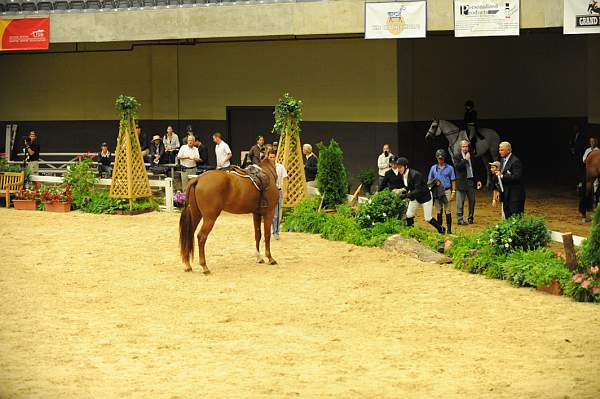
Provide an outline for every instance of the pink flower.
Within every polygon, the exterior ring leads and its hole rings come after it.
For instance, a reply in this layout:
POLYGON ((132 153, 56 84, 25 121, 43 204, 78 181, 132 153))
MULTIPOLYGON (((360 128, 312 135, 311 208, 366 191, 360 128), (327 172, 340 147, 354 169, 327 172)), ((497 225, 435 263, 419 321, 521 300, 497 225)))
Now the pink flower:
POLYGON ((590 272, 590 273, 594 274, 598 273, 599 269, 599 267, 597 266, 592 266, 592 268, 591 266, 589 270, 590 272))
POLYGON ((582 283, 580 282, 584 281, 582 280, 588 276, 584 274, 577 274, 573 277, 573 281, 576 283, 582 283))
POLYGON ((594 294, 600 294, 600 286, 596 286, 598 287, 593 287, 592 292, 594 294))
POLYGON ((581 285, 584 288, 588 288, 590 285, 592 283, 588 280, 586 280, 582 282, 581 285))

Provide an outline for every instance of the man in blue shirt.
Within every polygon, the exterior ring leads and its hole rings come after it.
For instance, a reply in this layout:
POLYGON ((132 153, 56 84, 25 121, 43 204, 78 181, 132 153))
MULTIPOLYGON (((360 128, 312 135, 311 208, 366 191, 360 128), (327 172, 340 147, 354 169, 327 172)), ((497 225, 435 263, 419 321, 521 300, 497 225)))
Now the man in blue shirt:
POLYGON ((445 161, 446 151, 442 149, 438 149, 435 154, 437 160, 437 164, 432 165, 429 172, 428 181, 431 187, 432 194, 437 212, 437 220, 441 226, 443 222, 443 214, 445 209, 447 228, 448 234, 451 234, 452 219, 451 210, 449 205, 450 201, 453 201, 456 193, 456 178, 454 169, 451 165, 447 165, 445 161))

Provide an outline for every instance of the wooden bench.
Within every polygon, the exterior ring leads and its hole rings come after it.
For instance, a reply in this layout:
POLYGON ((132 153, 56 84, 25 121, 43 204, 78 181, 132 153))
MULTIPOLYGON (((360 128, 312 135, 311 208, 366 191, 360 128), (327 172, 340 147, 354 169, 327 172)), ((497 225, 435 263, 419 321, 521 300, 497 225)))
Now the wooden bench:
POLYGON ((19 191, 23 188, 24 182, 24 172, 0 172, 0 194, 5 194, 6 207, 9 208, 10 206, 10 197, 11 193, 15 193, 19 191))

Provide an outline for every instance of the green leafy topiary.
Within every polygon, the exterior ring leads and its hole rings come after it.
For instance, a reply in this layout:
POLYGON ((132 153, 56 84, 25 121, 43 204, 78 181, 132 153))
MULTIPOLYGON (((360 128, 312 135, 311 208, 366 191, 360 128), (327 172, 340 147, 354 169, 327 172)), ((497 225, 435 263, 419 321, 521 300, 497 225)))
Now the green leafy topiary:
POLYGON ((298 232, 321 233, 323 226, 326 221, 326 215, 322 212, 316 212, 319 206, 320 200, 318 197, 309 197, 298 204, 290 213, 286 215, 283 227, 283 231, 298 232))
POLYGON ((317 178, 317 185, 319 190, 323 196, 323 208, 334 208, 338 205, 346 202, 347 189, 348 185, 347 176, 343 161, 343 153, 340 147, 336 141, 332 139, 328 146, 321 143, 317 145, 319 149, 319 154, 317 178))
POLYGON ((302 101, 295 98, 288 93, 285 93, 276 106, 274 113, 275 121, 272 131, 275 134, 280 134, 286 124, 288 117, 292 117, 292 121, 296 126, 299 132, 300 128, 300 124, 302 116, 302 101))
POLYGON ((498 254, 509 253, 516 250, 532 250, 546 246, 550 240, 550 233, 542 217, 526 215, 525 217, 520 215, 504 220, 488 230, 489 242, 498 254))
POLYGON ((591 230, 590 235, 587 239, 582 247, 582 258, 584 267, 594 265, 600 265, 600 206, 597 206, 593 216, 591 230))
POLYGON ((117 97, 115 104, 116 107, 119 111, 121 115, 121 120, 128 120, 128 116, 131 115, 135 118, 137 114, 137 110, 139 109, 140 105, 136 98, 131 96, 121 95, 117 97))
POLYGON ((393 219, 402 219, 406 213, 407 204, 405 200, 401 200, 397 195, 388 190, 384 190, 376 194, 364 203, 360 205, 357 217, 360 226, 364 228, 372 227, 378 223, 393 219))

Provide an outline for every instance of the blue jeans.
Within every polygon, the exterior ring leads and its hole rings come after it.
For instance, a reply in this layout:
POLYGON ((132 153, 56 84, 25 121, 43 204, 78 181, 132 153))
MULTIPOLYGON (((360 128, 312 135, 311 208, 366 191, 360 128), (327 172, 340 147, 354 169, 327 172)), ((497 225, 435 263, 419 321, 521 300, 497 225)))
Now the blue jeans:
POLYGON ((282 202, 282 191, 283 190, 279 189, 279 196, 278 201, 276 205, 275 210, 272 226, 272 229, 273 235, 279 235, 279 227, 280 218, 279 218, 282 202))

